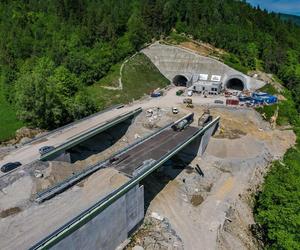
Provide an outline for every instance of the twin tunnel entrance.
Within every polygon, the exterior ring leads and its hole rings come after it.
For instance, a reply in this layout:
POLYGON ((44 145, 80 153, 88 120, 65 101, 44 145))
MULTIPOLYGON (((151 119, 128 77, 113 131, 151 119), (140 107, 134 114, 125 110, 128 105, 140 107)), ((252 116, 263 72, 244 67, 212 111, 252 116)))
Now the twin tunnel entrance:
MULTIPOLYGON (((233 90, 242 91, 246 89, 245 87, 245 83, 244 82, 241 78, 242 77, 233 77, 226 81, 224 88, 233 90)), ((187 87, 189 81, 186 76, 182 75, 176 75, 173 79, 173 84, 176 86, 180 86, 187 87)))
POLYGON ((188 80, 185 76, 181 75, 176 75, 173 79, 173 84, 176 86, 182 86, 186 87, 188 82, 188 80))
POLYGON ((233 78, 229 79, 226 83, 225 87, 228 89, 236 90, 241 91, 243 91, 245 88, 244 82, 241 79, 237 78, 233 78))

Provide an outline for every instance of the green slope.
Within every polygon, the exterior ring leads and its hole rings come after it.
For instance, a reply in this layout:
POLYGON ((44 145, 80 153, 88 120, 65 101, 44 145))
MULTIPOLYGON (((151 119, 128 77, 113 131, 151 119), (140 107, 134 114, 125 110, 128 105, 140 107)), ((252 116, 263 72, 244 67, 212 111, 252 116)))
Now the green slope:
POLYGON ((121 64, 119 64, 106 76, 104 80, 100 80, 97 84, 87 87, 89 94, 96 103, 99 109, 115 104, 120 103, 127 103, 133 100, 139 99, 141 97, 145 94, 149 94, 153 90, 157 88, 163 88, 169 84, 169 80, 164 77, 150 60, 143 53, 139 53, 127 61, 123 68, 122 75, 123 90, 116 90, 106 89, 105 86, 114 87, 118 86, 119 72, 121 64))
POLYGON ((24 125, 23 124, 23 123, 17 119, 15 109, 5 100, 2 81, 0 81, 0 142, 3 141, 7 140, 11 138, 15 135, 15 131, 24 125))

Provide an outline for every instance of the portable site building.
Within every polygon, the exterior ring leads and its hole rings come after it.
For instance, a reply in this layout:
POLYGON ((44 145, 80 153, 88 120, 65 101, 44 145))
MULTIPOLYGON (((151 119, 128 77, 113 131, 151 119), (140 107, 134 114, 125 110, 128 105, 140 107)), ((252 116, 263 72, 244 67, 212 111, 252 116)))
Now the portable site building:
POLYGON ((206 93, 210 95, 217 95, 221 93, 222 89, 222 84, 221 82, 205 81, 198 81, 194 83, 193 84, 189 89, 195 91, 193 92, 202 93, 206 93))

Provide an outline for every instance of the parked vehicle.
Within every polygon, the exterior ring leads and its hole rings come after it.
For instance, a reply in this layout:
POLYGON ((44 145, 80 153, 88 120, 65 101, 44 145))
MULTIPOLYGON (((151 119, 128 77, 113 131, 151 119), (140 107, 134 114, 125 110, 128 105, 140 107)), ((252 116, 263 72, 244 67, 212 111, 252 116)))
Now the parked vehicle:
POLYGON ((224 101, 220 100, 215 100, 214 103, 217 104, 224 104, 224 101))
POLYGON ((162 96, 162 93, 160 92, 152 92, 151 95, 151 97, 158 97, 162 96))
POLYGON ((6 172, 8 172, 22 165, 20 162, 12 162, 4 164, 1 168, 1 171, 5 173, 6 172))
POLYGON ((172 113, 174 114, 178 114, 179 112, 179 110, 175 107, 172 108, 172 113))
POLYGON ((53 150, 54 149, 56 148, 53 146, 44 146, 40 148, 39 151, 40 154, 43 155, 53 150))
POLYGON ((192 104, 192 99, 190 98, 185 98, 184 100, 183 98, 183 103, 190 104, 192 104))
POLYGON ((190 89, 187 93, 188 96, 192 96, 193 95, 193 91, 191 90, 190 89))
POLYGON ((178 90, 176 93, 177 96, 181 96, 184 92, 183 90, 178 90))
POLYGON ((239 105, 239 100, 237 99, 226 99, 226 105, 239 105))

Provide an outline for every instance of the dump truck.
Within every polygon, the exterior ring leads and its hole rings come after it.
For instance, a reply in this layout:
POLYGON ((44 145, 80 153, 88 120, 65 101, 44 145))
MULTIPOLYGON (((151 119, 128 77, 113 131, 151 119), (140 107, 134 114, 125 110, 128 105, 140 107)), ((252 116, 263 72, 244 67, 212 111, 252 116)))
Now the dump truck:
POLYGON ((212 121, 213 117, 210 115, 210 111, 209 110, 205 110, 201 117, 198 120, 198 125, 199 127, 203 127, 208 124, 208 123, 212 121))

